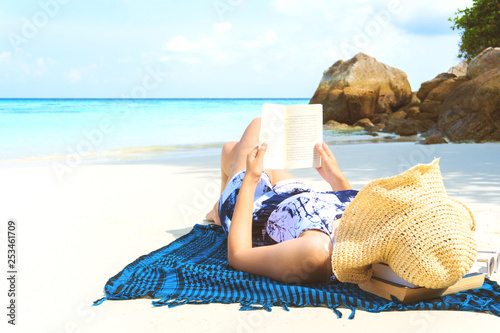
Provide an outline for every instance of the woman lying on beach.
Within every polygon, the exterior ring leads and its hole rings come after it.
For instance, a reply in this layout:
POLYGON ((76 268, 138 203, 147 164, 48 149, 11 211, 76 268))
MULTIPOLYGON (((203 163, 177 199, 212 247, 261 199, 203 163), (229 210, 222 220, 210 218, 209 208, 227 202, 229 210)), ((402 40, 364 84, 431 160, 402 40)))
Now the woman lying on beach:
POLYGON ((334 155, 325 143, 315 146, 322 159, 322 166, 317 169, 322 178, 329 183, 333 191, 325 192, 315 192, 285 170, 263 170, 263 159, 267 146, 263 144, 258 148, 260 128, 260 118, 256 118, 250 123, 239 142, 231 142, 224 145, 221 157, 221 198, 207 215, 206 219, 222 226, 228 234, 228 261, 233 268, 250 273, 266 276, 276 280, 287 282, 312 282, 327 281, 332 277, 331 257, 334 233, 343 212, 356 194, 339 168, 334 155))

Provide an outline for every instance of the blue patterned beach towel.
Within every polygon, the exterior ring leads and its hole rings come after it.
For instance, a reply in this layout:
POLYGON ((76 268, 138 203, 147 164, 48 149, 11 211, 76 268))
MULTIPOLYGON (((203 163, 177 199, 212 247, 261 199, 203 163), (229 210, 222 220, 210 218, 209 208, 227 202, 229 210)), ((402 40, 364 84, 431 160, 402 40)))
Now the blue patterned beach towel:
POLYGON ((326 306, 332 309, 340 319, 342 315, 338 308, 344 307, 352 310, 349 320, 353 318, 356 308, 372 312, 414 310, 420 309, 431 310, 455 310, 485 312, 500 316, 500 285, 488 279, 481 288, 429 300, 404 305, 396 299, 389 301, 369 293, 362 291, 356 284, 342 283, 287 284, 264 277, 235 270, 228 265, 227 256, 227 239, 221 227, 213 225, 195 225, 192 231, 166 246, 137 259, 108 281, 105 286, 105 297, 95 302, 94 306, 100 304, 105 300, 120 300, 147 297, 154 298, 153 305, 158 306, 168 305, 170 307, 189 303, 204 304, 213 302, 226 303, 241 303, 241 310, 264 309, 270 311, 272 306, 281 306, 288 310, 289 306, 326 306))

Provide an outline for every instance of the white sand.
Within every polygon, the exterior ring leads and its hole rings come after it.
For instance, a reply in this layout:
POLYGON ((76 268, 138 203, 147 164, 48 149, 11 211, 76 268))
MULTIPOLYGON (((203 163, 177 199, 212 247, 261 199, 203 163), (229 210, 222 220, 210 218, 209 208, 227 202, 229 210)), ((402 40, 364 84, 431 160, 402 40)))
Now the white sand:
MULTIPOLYGON (((499 327, 500 318, 487 314, 452 311, 428 311, 369 313, 357 310, 355 320, 347 320, 351 310, 341 309, 345 317, 339 320, 328 308, 292 308, 290 313, 276 307, 269 313, 262 311, 241 312, 238 304, 185 305, 170 309, 166 307, 153 308, 149 299, 121 301, 107 301, 97 307, 91 307, 92 301, 103 296, 103 288, 107 280, 138 257, 167 244, 179 236, 188 232, 194 224, 200 223, 217 198, 219 190, 219 155, 201 155, 193 157, 177 157, 155 162, 80 166, 60 181, 50 166, 0 168, 1 244, 5 244, 6 224, 9 218, 17 220, 18 269, 17 326, 13 329, 7 322, 5 306, 0 326, 14 332, 136 332, 295 332, 325 330, 340 332, 439 332, 446 330, 461 332, 499 327)), ((500 144, 475 144, 422 146, 410 143, 331 146, 342 168, 354 187, 358 189, 372 179, 394 175, 417 163, 428 163, 435 157, 441 157, 441 169, 448 192, 468 205, 475 215, 478 227, 477 236, 481 249, 500 249, 500 144)), ((317 189, 328 189, 314 169, 292 172, 317 189)), ((7 304, 7 281, 2 277, 0 290, 3 305, 7 304)), ((6 262, 6 246, 2 245, 3 268, 6 262)), ((492 278, 498 280, 498 273, 492 278)))

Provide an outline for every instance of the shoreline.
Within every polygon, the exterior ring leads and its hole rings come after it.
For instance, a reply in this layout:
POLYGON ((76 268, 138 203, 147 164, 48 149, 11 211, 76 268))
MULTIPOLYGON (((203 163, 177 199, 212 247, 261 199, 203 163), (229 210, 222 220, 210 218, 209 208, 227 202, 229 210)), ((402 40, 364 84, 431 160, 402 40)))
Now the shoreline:
MULTIPOLYGON (((70 166, 74 164, 83 165, 114 163, 133 161, 147 161, 156 159, 161 160, 172 158, 179 156, 191 156, 219 154, 224 142, 217 143, 182 145, 170 145, 138 146, 115 148, 104 151, 96 151, 81 154, 77 152, 67 153, 58 153, 11 158, 0 159, 0 169, 4 167, 17 167, 25 165, 42 166, 53 163, 59 163, 66 164, 70 166)), ((410 136, 406 137, 388 133, 380 133, 373 135, 363 130, 345 133, 341 132, 330 134, 335 131, 325 130, 324 141, 330 146, 349 145, 372 144, 386 144, 408 142, 416 144, 423 139, 420 135, 410 136)))
MULTIPOLYGON (((326 308, 292 308, 288 312, 276 307, 269 313, 262 311, 239 311, 239 304, 185 305, 173 308, 153 308, 150 299, 122 301, 108 301, 96 307, 90 305, 102 295, 106 281, 135 259, 167 244, 189 231, 195 223, 204 223, 205 213, 212 207, 220 192, 219 154, 203 154, 153 160, 82 165, 60 180, 49 166, 0 168, 0 181, 7 190, 0 192, 0 199, 6 208, 0 212, 2 220, 15 219, 18 225, 19 275, 18 324, 23 331, 64 331, 69 327, 82 332, 127 331, 163 331, 166 327, 177 332, 203 329, 208 332, 241 331, 277 332, 285 328, 291 332, 333 327, 340 332, 365 331, 388 332, 387 321, 393 331, 417 331, 436 332, 453 329, 457 331, 487 329, 498 322, 498 318, 490 314, 453 311, 422 311, 392 312, 375 314, 357 310, 355 320, 346 320, 349 309, 340 309, 345 317, 339 320, 331 310, 326 308)), ((482 250, 497 250, 500 243, 500 143, 470 144, 418 145, 412 143, 368 144, 337 145, 332 148, 342 170, 355 189, 359 189, 371 180, 395 175, 418 163, 429 163, 436 157, 441 157, 440 166, 447 192, 471 208, 477 223, 476 237, 482 250)), ((329 190, 315 169, 292 169, 292 174, 317 190, 329 190)), ((499 282, 500 274, 496 273, 491 279, 499 282)))

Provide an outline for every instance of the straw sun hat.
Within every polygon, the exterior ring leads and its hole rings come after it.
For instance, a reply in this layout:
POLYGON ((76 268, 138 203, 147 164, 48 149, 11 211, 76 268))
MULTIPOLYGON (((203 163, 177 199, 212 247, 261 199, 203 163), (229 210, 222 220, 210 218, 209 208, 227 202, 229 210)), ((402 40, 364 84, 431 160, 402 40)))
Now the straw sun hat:
POLYGON ((475 224, 472 214, 466 206, 448 196, 444 187, 438 163, 440 159, 435 159, 431 164, 417 165, 394 177, 375 180, 363 187, 345 211, 336 232, 332 260, 332 268, 335 275, 341 282, 363 283, 372 277, 371 263, 386 263, 402 278, 416 285, 431 288, 443 288, 451 285, 459 280, 471 269, 477 255, 477 244, 473 235, 475 224))

